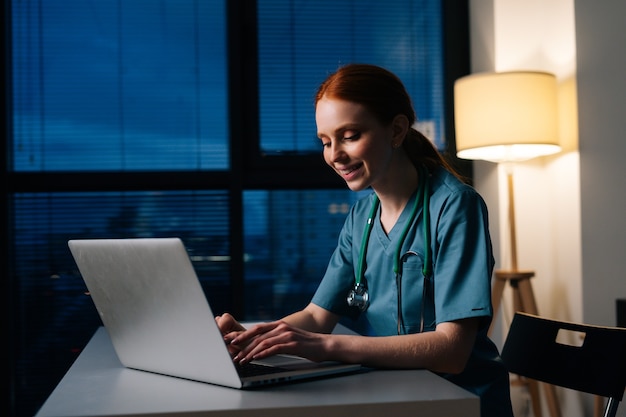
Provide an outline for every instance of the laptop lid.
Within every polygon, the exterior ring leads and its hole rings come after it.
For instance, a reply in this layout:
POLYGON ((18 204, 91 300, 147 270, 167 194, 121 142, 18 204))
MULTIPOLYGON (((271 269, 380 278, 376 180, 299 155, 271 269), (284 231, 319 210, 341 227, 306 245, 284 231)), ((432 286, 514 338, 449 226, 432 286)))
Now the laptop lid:
POLYGON ((126 367, 237 388, 352 372, 359 369, 358 365, 330 363, 318 364, 302 358, 288 357, 273 358, 265 364, 278 363, 289 370, 281 374, 259 375, 244 379, 240 377, 226 347, 210 307, 182 241, 178 238, 135 238, 131 239, 99 239, 69 240, 68 245, 121 363, 126 367))

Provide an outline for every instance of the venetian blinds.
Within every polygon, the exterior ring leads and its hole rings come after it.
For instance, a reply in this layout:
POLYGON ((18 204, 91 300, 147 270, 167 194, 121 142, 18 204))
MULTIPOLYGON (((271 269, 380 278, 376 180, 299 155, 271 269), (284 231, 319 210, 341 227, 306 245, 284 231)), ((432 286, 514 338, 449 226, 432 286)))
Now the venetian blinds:
POLYGON ((221 1, 176 0, 148 1, 99 1, 65 0, 59 1, 29 1, 13 2, 13 157, 15 171, 74 171, 89 170, 112 171, 226 169, 228 158, 225 4, 221 1))
POLYGON ((261 149, 267 153, 303 153, 321 150, 315 129, 313 99, 316 88, 323 79, 340 65, 357 62, 381 65, 396 73, 403 81, 413 99, 419 121, 424 132, 442 149, 444 141, 443 122, 443 61, 441 5, 439 0, 398 0, 381 2, 376 0, 343 1, 327 0, 312 1, 300 0, 264 0, 258 2, 258 35, 261 149))

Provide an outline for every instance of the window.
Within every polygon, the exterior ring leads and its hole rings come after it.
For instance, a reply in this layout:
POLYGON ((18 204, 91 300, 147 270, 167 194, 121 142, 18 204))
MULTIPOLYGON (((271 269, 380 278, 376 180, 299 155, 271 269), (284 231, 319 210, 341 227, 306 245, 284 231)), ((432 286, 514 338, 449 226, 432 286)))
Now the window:
POLYGON ((90 1, 68 0, 11 0, 5 17, 10 43, 6 123, 3 178, 6 223, 2 233, 10 257, 2 263, 7 277, 5 303, 10 314, 10 385, 7 415, 33 416, 101 323, 66 246, 69 238, 180 236, 184 240, 209 301, 216 311, 229 311, 246 320, 276 318, 302 307, 309 300, 323 274, 349 207, 364 194, 351 192, 324 164, 315 131, 312 99, 317 84, 341 64, 359 61, 383 65, 401 76, 412 95, 422 129, 444 153, 451 144, 448 88, 455 77, 466 73, 467 5, 458 0, 392 0, 387 2, 344 0, 303 1, 299 0, 164 0, 90 1))
POLYGON ((62 1, 13 1, 13 125, 14 133, 13 162, 15 171, 106 171, 228 169, 228 157, 225 7, 224 1, 95 1, 66 0, 62 1))
POLYGON ((245 282, 246 306, 254 306, 254 310, 249 313, 255 320, 274 319, 284 316, 307 304, 321 279, 338 238, 339 233, 349 209, 356 200, 369 192, 355 193, 342 189, 334 190, 257 190, 244 192, 244 206, 246 213, 244 220, 245 252, 245 282))
POLYGON ((347 1, 322 0, 314 2, 306 1, 277 0, 258 2, 258 36, 261 145, 263 153, 319 151, 313 114, 313 97, 316 88, 332 70, 343 64, 357 62, 376 64, 389 69, 402 79, 413 100, 421 128, 443 151, 445 139, 443 124, 443 63, 441 3, 432 0, 383 2, 375 0, 347 1))

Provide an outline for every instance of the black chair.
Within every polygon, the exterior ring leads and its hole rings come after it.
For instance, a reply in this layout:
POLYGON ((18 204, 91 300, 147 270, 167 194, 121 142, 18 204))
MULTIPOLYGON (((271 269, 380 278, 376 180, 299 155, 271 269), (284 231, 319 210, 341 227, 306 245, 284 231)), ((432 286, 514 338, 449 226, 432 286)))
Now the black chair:
POLYGON ((524 313, 517 312, 511 324, 501 355, 504 362, 510 372, 526 378, 607 398, 608 400, 603 417, 614 417, 626 387, 626 328, 607 327, 579 324, 548 319, 524 313))

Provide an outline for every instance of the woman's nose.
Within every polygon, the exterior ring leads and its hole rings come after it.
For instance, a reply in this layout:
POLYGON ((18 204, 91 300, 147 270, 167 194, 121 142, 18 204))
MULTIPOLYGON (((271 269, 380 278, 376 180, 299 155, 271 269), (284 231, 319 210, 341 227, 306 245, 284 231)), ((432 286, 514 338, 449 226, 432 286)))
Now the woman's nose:
POLYGON ((331 161, 335 162, 343 160, 346 158, 346 154, 341 143, 336 143, 336 142, 332 144, 331 143, 330 153, 330 157, 331 161))

